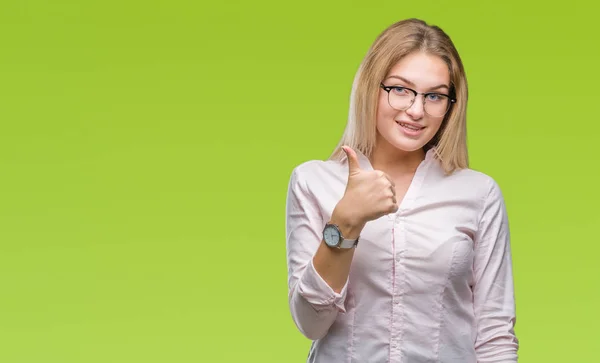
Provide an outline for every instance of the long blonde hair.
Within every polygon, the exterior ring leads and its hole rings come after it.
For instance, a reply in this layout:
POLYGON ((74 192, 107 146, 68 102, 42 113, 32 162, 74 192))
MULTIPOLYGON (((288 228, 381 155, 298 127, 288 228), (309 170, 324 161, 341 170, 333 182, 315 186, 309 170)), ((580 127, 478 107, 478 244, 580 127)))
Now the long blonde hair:
POLYGON ((379 35, 369 49, 355 76, 352 87, 348 120, 342 137, 329 159, 340 160, 346 155, 340 146, 347 145, 361 152, 366 156, 370 156, 375 145, 377 104, 380 90, 379 85, 394 65, 407 55, 416 51, 423 51, 429 54, 438 56, 445 61, 449 69, 452 95, 457 99, 444 119, 439 131, 425 147, 426 151, 433 148, 445 172, 449 174, 456 170, 468 167, 468 158, 466 134, 466 112, 468 93, 465 71, 459 55, 449 36, 441 29, 418 19, 407 19, 392 24, 379 35))

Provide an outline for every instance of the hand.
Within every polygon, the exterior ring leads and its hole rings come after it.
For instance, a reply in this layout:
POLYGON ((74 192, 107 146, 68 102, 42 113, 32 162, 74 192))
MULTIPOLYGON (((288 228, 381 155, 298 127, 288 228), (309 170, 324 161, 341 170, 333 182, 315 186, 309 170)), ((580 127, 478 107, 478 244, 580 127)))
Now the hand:
POLYGON ((398 208, 395 192, 395 185, 391 178, 384 172, 376 170, 370 171, 361 169, 359 163, 358 158, 354 150, 346 146, 342 147, 348 158, 348 163, 349 171, 348 180, 344 195, 337 205, 333 213, 332 219, 342 220, 344 224, 352 229, 360 228, 369 221, 377 219, 387 214, 396 212, 398 208))

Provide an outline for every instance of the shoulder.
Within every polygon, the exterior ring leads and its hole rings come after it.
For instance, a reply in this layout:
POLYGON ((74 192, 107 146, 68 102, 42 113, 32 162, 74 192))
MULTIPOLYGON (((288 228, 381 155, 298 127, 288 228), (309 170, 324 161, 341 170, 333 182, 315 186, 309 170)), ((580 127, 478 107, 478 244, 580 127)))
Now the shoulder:
POLYGON ((292 174, 304 174, 313 172, 325 166, 326 161, 322 160, 318 160, 314 159, 316 160, 310 160, 304 161, 299 164, 295 165, 292 170, 292 174))
POLYGON ((342 172, 342 164, 333 160, 307 160, 293 167, 291 174, 291 181, 293 182, 305 184, 310 184, 315 182, 324 181, 330 178, 339 176, 342 172))
POLYGON ((456 170, 450 174, 445 174, 439 166, 428 176, 430 182, 429 186, 435 190, 434 195, 440 195, 439 193, 452 196, 452 198, 456 198, 474 203, 481 209, 484 204, 496 201, 502 201, 502 193, 498 182, 490 175, 484 172, 469 168, 465 168, 456 170))
POLYGON ((457 171, 454 176, 457 180, 457 184, 464 185, 470 194, 477 199, 481 213, 490 208, 504 208, 505 203, 502 190, 499 184, 495 178, 488 174, 483 172, 468 168, 457 171))
POLYGON ((458 182, 464 183, 473 189, 485 194, 489 193, 493 189, 499 189, 499 186, 496 180, 490 175, 486 173, 469 168, 458 170, 448 177, 453 178, 458 182))
POLYGON ((445 174, 442 169, 441 165, 436 164, 437 168, 434 174, 438 179, 438 181, 449 184, 453 186, 463 186, 474 192, 482 193, 486 194, 490 192, 491 189, 499 188, 498 184, 492 176, 486 173, 469 167, 456 170, 449 174, 445 174))

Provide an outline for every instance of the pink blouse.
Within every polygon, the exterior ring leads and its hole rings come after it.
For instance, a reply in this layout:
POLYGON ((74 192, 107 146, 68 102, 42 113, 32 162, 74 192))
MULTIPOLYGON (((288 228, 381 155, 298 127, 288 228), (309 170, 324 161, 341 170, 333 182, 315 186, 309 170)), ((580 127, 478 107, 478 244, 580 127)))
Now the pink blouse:
MULTIPOLYGON (((367 223, 361 234, 347 283, 339 294, 334 292, 315 270, 311 260, 322 240, 322 230, 344 192, 348 174, 347 162, 312 160, 297 166, 291 174, 286 203, 286 227, 289 303, 292 317, 300 332, 313 341, 306 362, 318 363, 343 362, 454 363, 517 362, 518 341, 514 331, 516 317, 508 220, 501 190, 490 176, 467 168, 446 177, 431 150, 418 168, 411 184, 397 212, 367 223)), ((361 168, 372 170, 371 162, 358 152, 361 168)))

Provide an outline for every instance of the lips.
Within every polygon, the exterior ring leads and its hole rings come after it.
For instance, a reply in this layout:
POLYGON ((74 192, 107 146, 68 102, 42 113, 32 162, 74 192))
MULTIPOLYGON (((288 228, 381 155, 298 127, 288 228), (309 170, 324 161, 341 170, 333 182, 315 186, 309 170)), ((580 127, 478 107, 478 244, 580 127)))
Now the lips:
POLYGON ((412 123, 403 122, 399 121, 396 121, 396 123, 405 128, 409 130, 415 131, 419 131, 425 128, 424 126, 419 125, 412 123))

